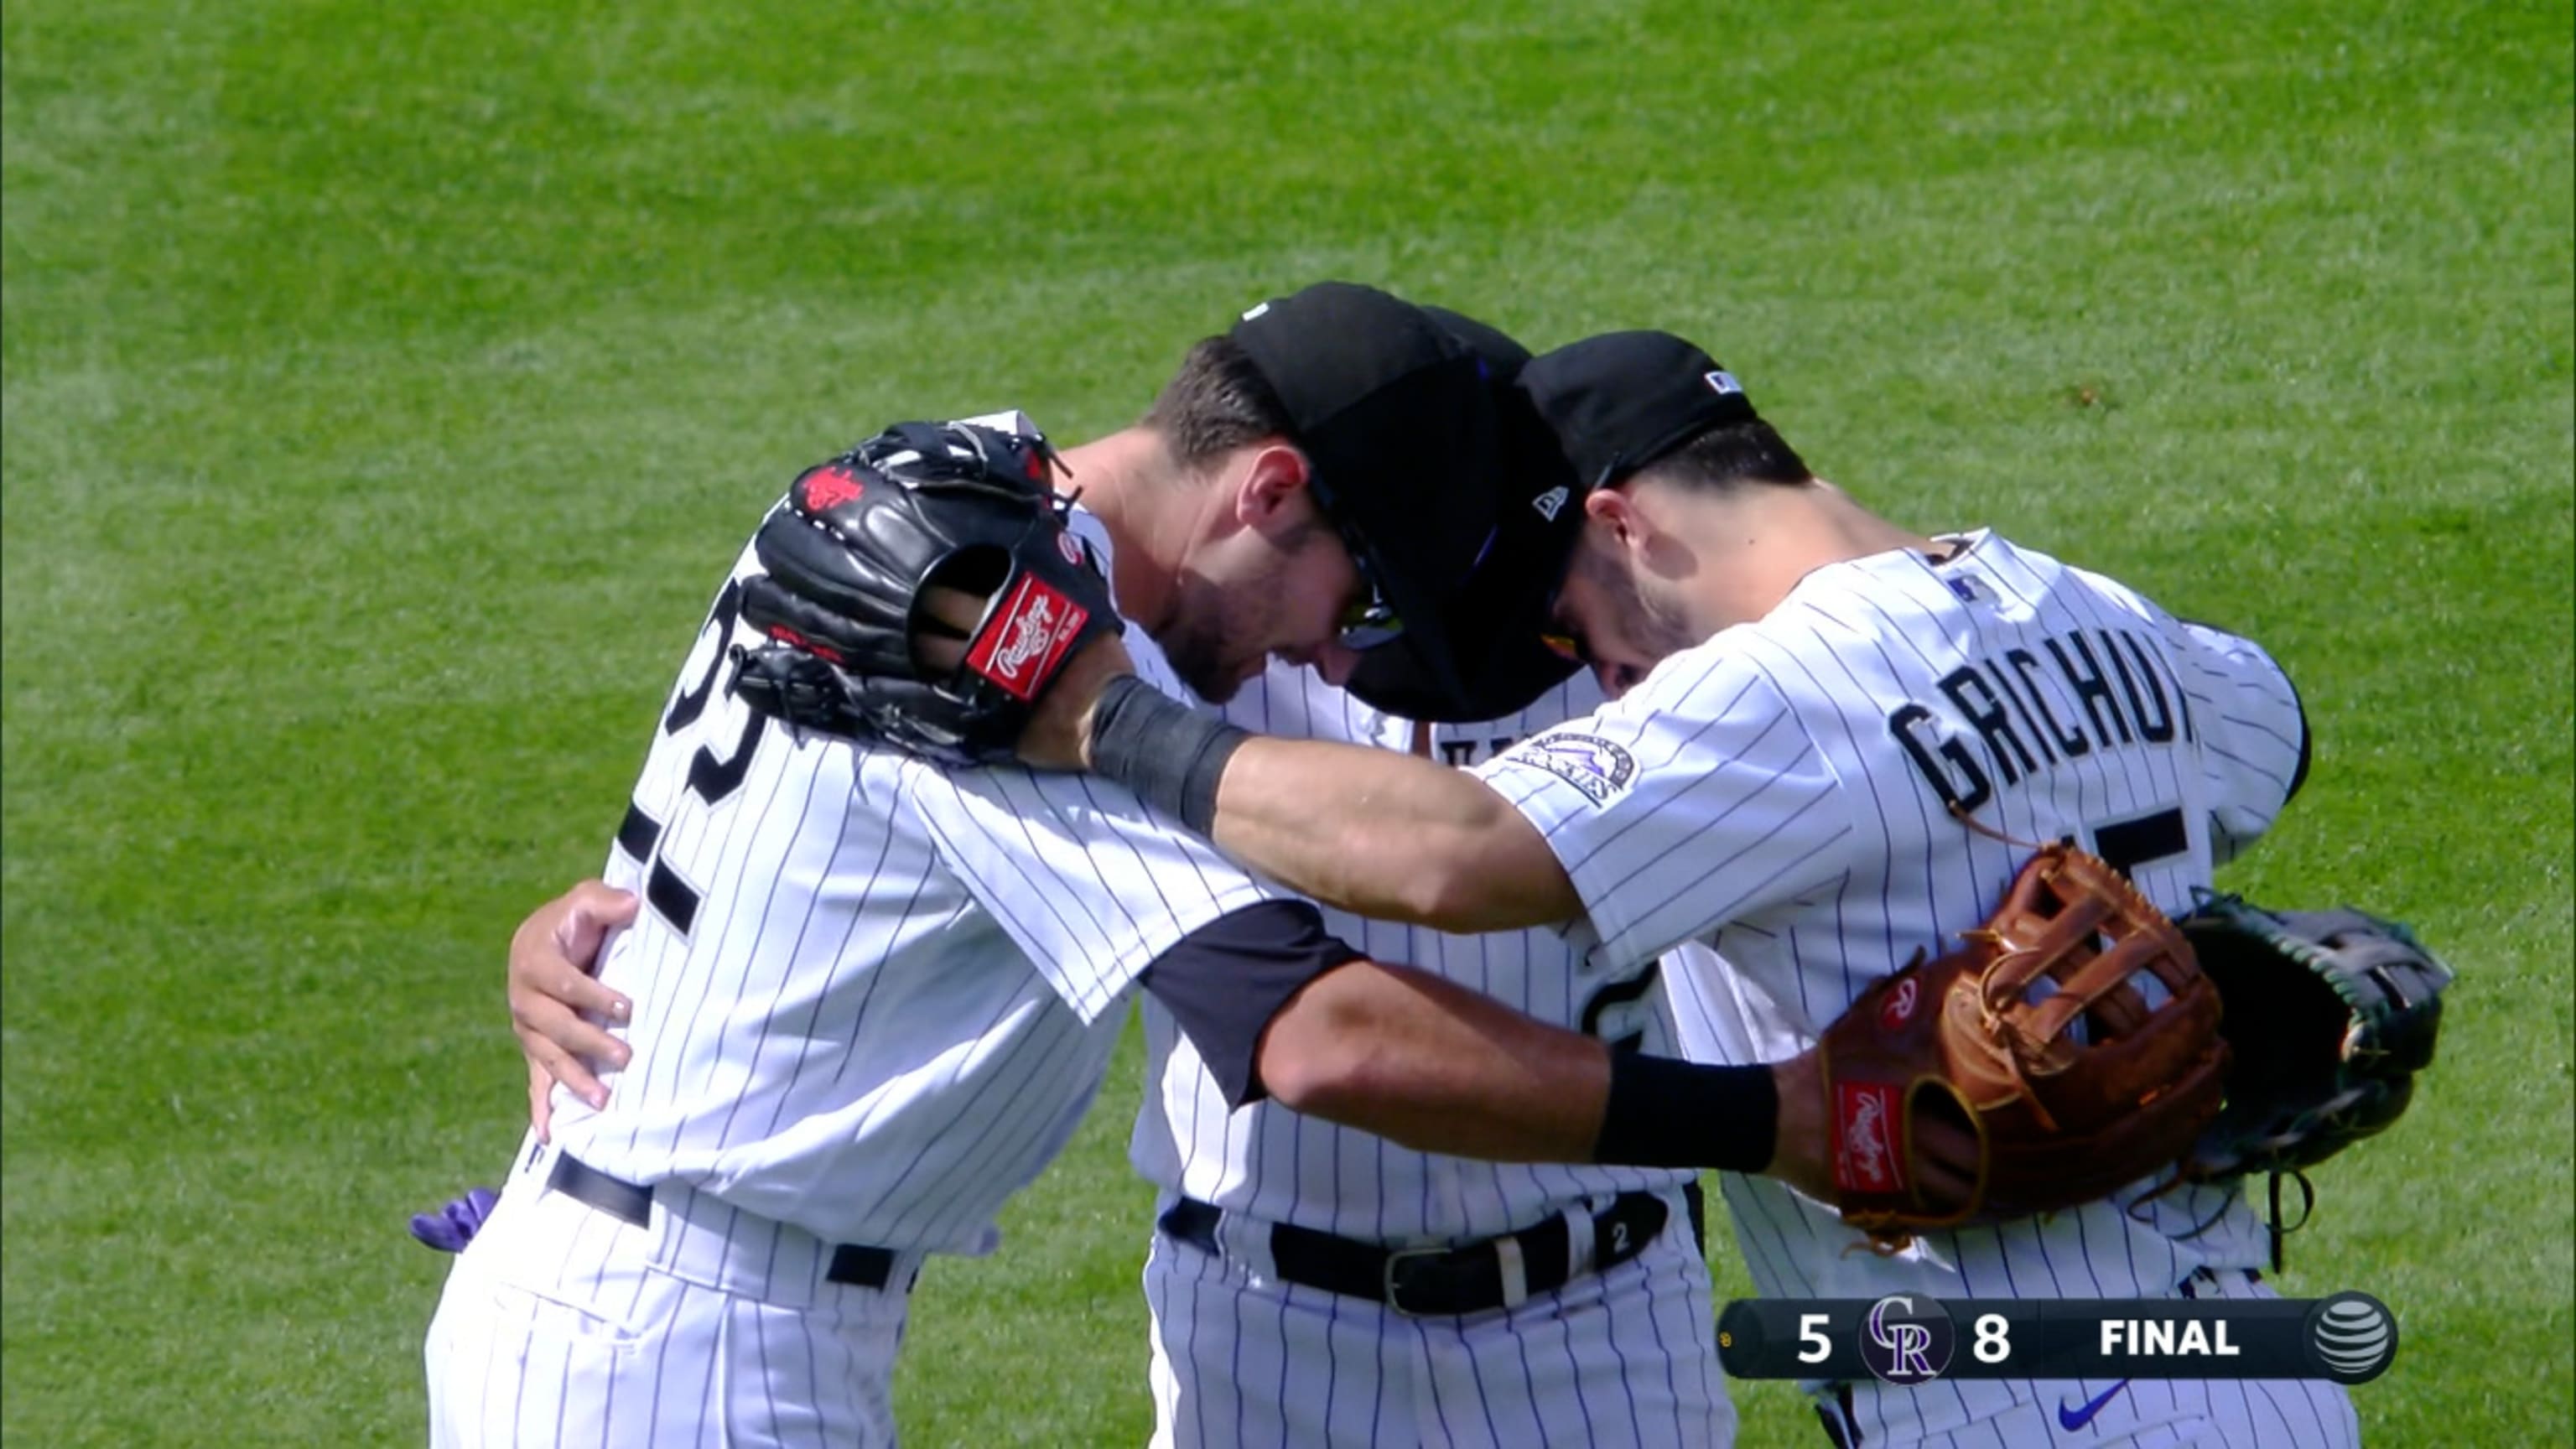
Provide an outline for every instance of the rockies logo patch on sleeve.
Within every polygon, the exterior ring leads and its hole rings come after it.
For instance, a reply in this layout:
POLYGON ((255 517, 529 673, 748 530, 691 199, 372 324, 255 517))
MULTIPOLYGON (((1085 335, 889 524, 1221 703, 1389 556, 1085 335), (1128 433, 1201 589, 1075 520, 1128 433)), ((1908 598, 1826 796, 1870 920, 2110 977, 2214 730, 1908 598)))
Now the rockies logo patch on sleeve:
POLYGON ((1558 733, 1537 736, 1508 751, 1503 758, 1547 771, 1574 787, 1597 807, 1605 804, 1628 788, 1637 773, 1633 758, 1624 748, 1608 740, 1584 734, 1558 733))

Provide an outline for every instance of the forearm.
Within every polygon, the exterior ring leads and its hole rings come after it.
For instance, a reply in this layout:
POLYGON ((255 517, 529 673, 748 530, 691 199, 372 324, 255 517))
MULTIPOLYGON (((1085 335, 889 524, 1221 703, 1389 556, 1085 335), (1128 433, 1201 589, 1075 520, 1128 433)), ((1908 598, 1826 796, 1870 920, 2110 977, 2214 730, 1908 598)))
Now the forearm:
POLYGON ((1375 917, 1417 922, 1464 934, 1572 920, 1583 912, 1580 900, 1541 833, 1478 778, 1403 753, 1356 746, 1255 736, 1189 709, 1130 676, 1110 681, 1085 727, 1084 765, 1210 837, 1230 854, 1326 903, 1375 917))
POLYGON ((1581 915, 1582 905, 1543 836, 1476 776, 1390 750, 1256 736, 1234 752, 1220 780, 1211 838, 1229 854, 1326 903, 1373 917, 1416 922, 1463 934, 1559 922, 1581 915))
POLYGON ((1361 960, 1320 977, 1275 1017, 1261 1040, 1260 1069, 1264 1085, 1282 1104, 1422 1150, 1510 1161, 1587 1162, 1601 1123, 1610 1088, 1609 1049, 1597 1039, 1547 1027, 1494 1001, 1422 971, 1361 960))
POLYGON ((1767 1067, 1725 1068, 1614 1054, 1599 1040, 1540 1022, 1461 986, 1412 968, 1361 961, 1321 976, 1275 1017, 1261 1044, 1260 1071, 1281 1104, 1380 1135, 1417 1150, 1506 1161, 1707 1167, 1759 1172, 1770 1165, 1783 1102, 1767 1067))

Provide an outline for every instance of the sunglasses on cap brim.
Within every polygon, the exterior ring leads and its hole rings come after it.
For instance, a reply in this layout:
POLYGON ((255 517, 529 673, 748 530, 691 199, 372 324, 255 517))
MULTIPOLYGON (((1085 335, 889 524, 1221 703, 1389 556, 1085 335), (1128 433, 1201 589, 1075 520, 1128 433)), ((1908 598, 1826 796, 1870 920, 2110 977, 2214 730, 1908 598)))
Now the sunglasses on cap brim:
POLYGON ((1341 647, 1356 652, 1364 652, 1381 647, 1403 636, 1404 623, 1391 604, 1375 596, 1372 588, 1372 596, 1355 601, 1344 613, 1338 626, 1337 641, 1341 647))
POLYGON ((1309 474, 1308 485, 1318 507, 1343 544, 1361 583, 1361 594, 1345 608, 1336 625, 1336 643, 1347 651, 1362 652, 1381 647, 1403 636, 1405 624, 1372 565, 1368 549, 1354 531, 1342 522, 1330 489, 1319 477, 1309 474))

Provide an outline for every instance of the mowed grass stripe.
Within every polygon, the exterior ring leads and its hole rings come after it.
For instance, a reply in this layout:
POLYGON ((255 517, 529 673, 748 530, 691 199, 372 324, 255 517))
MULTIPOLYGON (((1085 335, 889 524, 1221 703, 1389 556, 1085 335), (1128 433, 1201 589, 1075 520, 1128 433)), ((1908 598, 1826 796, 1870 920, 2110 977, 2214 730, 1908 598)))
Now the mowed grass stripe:
MULTIPOLYGON (((1910 522, 1994 524, 2266 640, 2307 690, 2321 745, 2311 792, 2230 882, 2296 904, 2347 898, 2414 918, 2471 973, 2416 1116, 2323 1174, 2320 1218, 2292 1242, 2291 1291, 2378 1291, 2407 1324, 2406 1360, 2359 1399, 2375 1442, 2565 1442, 2569 1354, 2570 598, 2576 231, 2569 17, 2541 6, 1893 7, 1154 5, 441 7, 35 4, 0 12, 5 358, 0 1057, 8 1436, 69 1444, 416 1443, 419 1339, 444 1265, 400 1236, 401 1217, 500 1169, 521 1103, 494 975, 507 926, 557 881, 595 867, 679 652, 749 521, 796 466, 893 416, 1019 404, 1070 438, 1125 422, 1186 342, 1265 292, 1340 273, 1470 308, 1546 345, 1601 326, 1668 325, 1706 339, 1829 473, 1910 522)), ((1145 1431, 1140 1263, 1149 1195, 1121 1163, 1135 1043, 1073 1153, 1010 1213, 1000 1256, 932 1270, 899 1388, 917 1443, 1136 1443, 1145 1431)), ((1813 1434, 1789 1392, 1742 1388, 1749 1444, 1813 1434)))

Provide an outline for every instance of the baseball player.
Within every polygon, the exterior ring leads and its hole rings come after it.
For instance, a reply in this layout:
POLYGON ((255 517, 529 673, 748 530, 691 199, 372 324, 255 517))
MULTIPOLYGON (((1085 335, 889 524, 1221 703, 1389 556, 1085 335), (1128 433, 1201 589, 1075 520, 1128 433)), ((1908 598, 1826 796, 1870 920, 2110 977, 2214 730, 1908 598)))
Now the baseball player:
MULTIPOLYGON (((1548 1439, 1595 1444, 1729 1444, 1735 1420, 1717 1363, 1695 1174, 1686 1170, 1514 1165, 1423 1151, 1273 1100, 1238 1106, 1169 1011, 1147 994, 1148 1088, 1130 1148, 1136 1168, 1161 1190, 1146 1268, 1157 1445, 1518 1444, 1548 1439), (1547 1241, 1560 1255, 1626 1229, 1648 1245, 1633 1259, 1509 1301, 1499 1279, 1484 1298, 1430 1305, 1401 1296, 1390 1304, 1384 1264, 1393 1252, 1430 1247, 1461 1256, 1562 1223, 1594 1224, 1592 1233, 1547 1241)), ((1614 973, 1590 968, 1553 929, 1462 938, 1326 911, 1327 928, 1377 957, 1409 961, 1549 1021, 1649 1052, 1674 1052, 1672 1017, 1654 967, 1614 973)), ((1518 715, 1470 724, 1420 725, 1375 711, 1306 669, 1276 664, 1227 706, 1226 719, 1291 735, 1414 748, 1419 734, 1435 759, 1475 758, 1599 703, 1589 678, 1566 679, 1518 715)), ((513 998, 525 1026, 587 1092, 594 1083, 579 1058, 610 1048, 567 1004, 613 1019, 630 1005, 583 976, 596 926, 633 903, 583 886, 529 920, 512 952, 513 998)))
MULTIPOLYGON (((715 682, 730 649, 763 645, 742 615, 761 561, 747 549, 683 669, 610 861, 609 881, 641 895, 646 910, 605 949, 602 981, 638 1001, 606 1102, 562 1097, 453 1272, 427 1343, 434 1440, 443 1443, 891 1441, 888 1386, 910 1281, 928 1252, 989 1252, 996 1209, 1059 1149, 1100 1081, 1130 987, 1153 990, 1234 1102, 1268 1093, 1421 1146, 1525 1160, 1598 1161, 1612 1069, 1603 1042, 1532 1022, 1427 974, 1379 964, 1327 937, 1316 918, 1112 790, 1014 769, 940 771, 892 752, 779 727, 715 682)), ((1440 599, 1418 582, 1464 568, 1490 531, 1472 521, 1393 545, 1371 520, 1440 510, 1419 491, 1485 475, 1481 378, 1413 309, 1362 289, 1313 289, 1250 314, 1228 347, 1203 345, 1144 424, 1066 455, 1097 512, 1074 516, 1074 532, 1107 559, 1121 610, 1158 625, 1136 659, 1164 690, 1225 698, 1274 654, 1347 668, 1345 649, 1411 613, 1410 636, 1437 658, 1440 599), (1267 383, 1289 418, 1235 422, 1267 383)), ((1545 1258, 1543 1231, 1385 1264, 1393 1290, 1431 1308, 1474 1301, 1496 1283, 1505 1302, 1632 1261, 1659 1237, 1660 1219, 1605 1210, 1553 1235, 1571 1245, 1545 1258)), ((1765 1068, 1692 1070, 1669 1061, 1730 1115, 1614 1144, 1629 1159, 1763 1168, 1773 1157, 1774 1110, 1815 1110, 1765 1068)), ((945 446, 978 453, 1035 432, 1015 416, 945 446)), ((1791 1150, 1773 1169, 1814 1175, 1822 1163, 1791 1150)))
MULTIPOLYGON (((1114 647, 1077 660, 1023 743, 1032 760, 1119 762, 1116 777, 1202 826, 1231 854, 1337 908, 1461 931, 1568 921, 1601 962, 1636 962, 1694 942, 1707 969, 1676 985, 1699 1052, 1738 1062, 1801 1052, 1871 983, 1985 918, 2028 851, 2006 842, 2071 838, 2120 867, 2167 912, 2269 826, 2303 778, 2308 741, 2296 695, 2280 669, 2250 641, 2177 619, 2129 589, 1982 531, 1929 539, 1895 527, 1812 475, 1714 360, 1666 333, 1591 338, 1533 362, 1523 384, 1566 446, 1583 534, 1552 604, 1559 645, 1589 664, 1615 702, 1459 772, 1385 752, 1241 735, 1203 721, 1187 748, 1218 759, 1216 788, 1183 800, 1163 772, 1119 752, 1116 733, 1147 721, 1111 705, 1151 699, 1115 675, 1114 647)), ((1730 1175, 1725 1186, 1741 1246, 1764 1293, 1817 1297, 2262 1296, 2260 1226, 2235 1190, 2130 1191, 2048 1218, 1929 1234, 1885 1258, 1811 1195, 1730 1175)), ((1825 1427, 1841 1445, 2110 1443, 2341 1446, 2358 1440, 2348 1396, 2331 1384, 2206 1382, 1815 1385, 1825 1427)), ((1675 1101, 1653 1059, 1618 1057, 1605 1143, 1649 1100, 1675 1101)))
MULTIPOLYGON (((1159 1191, 1146 1269, 1157 1445, 1493 1444, 1696 1445, 1730 1443, 1735 1418, 1717 1366, 1696 1173, 1678 1170, 1502 1164, 1423 1152, 1273 1101, 1233 1110, 1186 1035, 1151 997, 1144 999, 1149 1083, 1130 1150, 1134 1165, 1159 1191), (1472 1255, 1491 1242, 1514 1242, 1530 1258, 1633 1232, 1646 1251, 1603 1272, 1571 1272, 1555 1290, 1438 1305, 1389 1298, 1381 1265, 1394 1252, 1472 1255), (1558 1223, 1591 1230, 1551 1237, 1558 1223)), ((1343 689, 1314 672, 1278 664, 1227 706, 1226 720, 1249 730, 1459 757, 1584 713, 1600 701, 1592 683, 1543 651, 1494 658, 1494 602, 1471 593, 1457 603, 1457 647, 1479 656, 1469 697, 1442 696, 1407 640, 1366 653, 1343 689)), ((1652 967, 1597 970, 1551 928, 1459 937, 1326 911, 1327 926, 1343 938, 1470 986, 1539 1019, 1649 1052, 1672 1053, 1673 1027, 1652 967)), ((1570 539, 1531 506, 1556 482, 1552 468, 1504 476, 1502 514, 1479 575, 1553 571, 1570 539)), ((1528 357, 1513 341, 1466 319, 1448 319, 1491 361, 1515 371, 1528 357)))
MULTIPOLYGON (((1491 1163, 1420 1151, 1269 1101, 1231 1111, 1187 1037, 1147 999, 1148 1089, 1131 1147, 1134 1166, 1158 1188, 1157 1224, 1144 1275, 1153 1328, 1156 1445, 1478 1444, 1725 1445, 1735 1419, 1718 1366, 1695 1173, 1678 1170, 1491 1163), (1472 1252, 1488 1241, 1522 1242, 1532 1262, 1566 1242, 1559 1225, 1584 1227, 1573 1243, 1634 1232, 1646 1251, 1604 1272, 1576 1273, 1553 1291, 1436 1305, 1388 1298, 1378 1266, 1397 1251, 1472 1252)), ((1328 926, 1377 955, 1412 962, 1546 1020, 1652 1053, 1674 1054, 1673 1024, 1652 961, 1593 963, 1553 928, 1458 936, 1328 911, 1328 926)), ((1596 698, 1588 679, 1562 683, 1520 715, 1471 724, 1423 726, 1368 710, 1309 671, 1275 669, 1227 709, 1227 720, 1299 737, 1410 750, 1420 732, 1435 755, 1533 731, 1578 714, 1596 698)))

